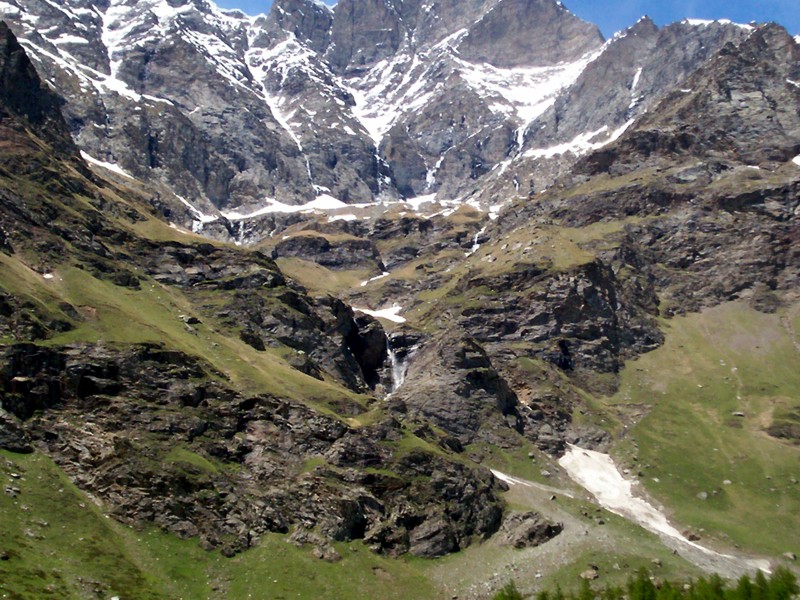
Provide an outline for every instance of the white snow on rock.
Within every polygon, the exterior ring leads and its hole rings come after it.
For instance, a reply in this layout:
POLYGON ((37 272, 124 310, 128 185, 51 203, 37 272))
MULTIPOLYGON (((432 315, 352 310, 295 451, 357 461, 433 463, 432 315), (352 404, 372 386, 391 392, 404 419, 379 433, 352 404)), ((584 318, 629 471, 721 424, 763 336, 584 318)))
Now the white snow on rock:
POLYGON ((219 217, 212 215, 208 215, 204 213, 197 208, 186 199, 179 195, 175 194, 176 198, 188 208, 193 213, 196 222, 197 221, 202 225, 216 221, 219 217))
POLYGON ((600 148, 617 140, 633 123, 635 119, 631 119, 625 123, 619 128, 603 139, 602 138, 608 131, 608 127, 604 126, 596 131, 580 134, 570 141, 565 143, 546 148, 538 148, 528 150, 522 155, 527 158, 550 158, 570 152, 577 155, 581 155, 600 148), (602 141, 591 141, 599 137, 602 141))
POLYGON ((684 19, 682 23, 698 27, 707 27, 714 24, 723 25, 734 25, 746 30, 752 30, 754 29, 753 25, 736 23, 728 19, 709 20, 701 19, 684 19))
POLYGON ((116 164, 107 162, 101 161, 93 157, 84 151, 79 151, 83 159, 90 163, 98 166, 122 176, 131 179, 135 178, 116 164))
POLYGON ((558 93, 575 82, 588 64, 599 56, 600 51, 589 53, 575 62, 543 67, 499 68, 486 64, 473 63, 459 58, 458 44, 470 32, 466 29, 460 29, 422 53, 403 51, 390 58, 381 61, 373 67, 357 87, 347 87, 357 102, 353 112, 377 145, 396 121, 404 114, 419 109, 435 97, 449 94, 446 86, 438 79, 441 66, 449 63, 462 81, 481 97, 492 112, 512 117, 519 123, 521 133, 533 121, 553 105, 558 93))
POLYGON ((403 307, 395 303, 393 306, 388 308, 377 310, 366 309, 366 308, 353 307, 354 311, 363 313, 372 316, 376 318, 380 318, 400 324, 405 323, 407 320, 399 314, 403 311, 403 307))
POLYGON ((557 488, 534 482, 515 477, 493 469, 490 469, 493 475, 498 479, 504 482, 510 486, 515 486, 519 485, 542 490, 547 492, 559 494, 570 498, 574 498, 574 496, 571 492, 557 488))
POLYGON ((328 221, 331 222, 341 221, 350 222, 358 220, 358 216, 352 213, 346 213, 348 214, 334 215, 328 217, 328 221))
POLYGON ((362 287, 366 287, 369 283, 383 279, 391 275, 390 274, 389 272, 383 272, 382 274, 361 282, 360 286, 362 287))
POLYGON ((797 165, 800 166, 800 155, 793 158, 792 162, 797 165))
POLYGON ((264 207, 255 211, 246 214, 235 211, 229 211, 220 213, 226 218, 231 221, 240 221, 250 219, 272 213, 289 213, 336 210, 349 207, 349 205, 327 194, 322 194, 312 201, 301 205, 290 205, 271 199, 267 199, 268 204, 264 207))

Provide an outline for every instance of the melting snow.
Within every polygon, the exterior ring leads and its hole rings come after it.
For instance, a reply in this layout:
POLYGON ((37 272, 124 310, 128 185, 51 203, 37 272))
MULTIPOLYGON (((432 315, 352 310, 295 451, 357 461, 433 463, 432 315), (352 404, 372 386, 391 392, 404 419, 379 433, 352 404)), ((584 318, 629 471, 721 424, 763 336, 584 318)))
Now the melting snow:
POLYGON ((634 77, 631 88, 632 93, 635 92, 638 86, 643 71, 643 67, 639 67, 634 77))
MULTIPOLYGON (((634 495, 632 482, 624 478, 609 455, 569 445, 569 449, 559 461, 559 465, 566 470, 569 476, 593 495, 601 505, 610 511, 634 522, 650 531, 678 541, 683 544, 699 550, 708 555, 729 559, 736 559, 729 555, 721 554, 688 540, 670 523, 665 515, 646 501, 634 495)), ((749 560, 745 562, 749 567, 768 571, 770 562, 761 560, 749 560)))
POLYGON ((383 272, 382 274, 361 282, 361 287, 366 287, 369 283, 380 280, 389 276, 391 274, 388 272, 383 272))
POLYGON ((312 201, 301 205, 289 205, 272 199, 268 199, 269 204, 262 208, 253 212, 245 214, 234 211, 220 212, 224 217, 231 221, 241 221, 272 213, 294 213, 318 210, 322 211, 331 210, 336 210, 349 207, 345 203, 327 194, 322 194, 312 201))
POLYGON ((399 324, 405 323, 406 319, 398 314, 404 310, 400 305, 394 304, 392 307, 378 310, 374 310, 363 308, 353 307, 353 310, 359 312, 378 318, 382 318, 399 324))
POLYGON ((522 156, 537 158, 541 157, 546 158, 551 158, 558 155, 570 152, 580 155, 602 147, 617 140, 630 126, 635 121, 632 118, 616 130, 605 140, 600 142, 591 142, 592 139, 607 132, 608 127, 604 126, 596 131, 580 134, 572 140, 568 142, 547 148, 532 149, 525 152, 522 156))
POLYGON ((406 204, 410 205, 413 210, 418 211, 423 204, 431 202, 435 202, 436 194, 429 194, 427 195, 419 196, 411 198, 408 198, 403 201, 406 204))
POLYGON ((342 221, 349 222, 358 220, 357 215, 350 213, 346 214, 329 216, 328 220, 331 222, 342 221))
MULTIPOLYGON (((196 220, 202 225, 216 221, 218 218, 217 216, 209 215, 203 213, 186 199, 179 195, 175 194, 176 198, 188 208, 194 215, 196 220)), ((202 227, 198 228, 202 230, 202 227)))
POLYGON ((644 500, 634 496, 631 481, 625 479, 619 471, 610 456, 597 452, 570 445, 568 452, 559 460, 559 464, 565 469, 571 478, 595 496, 600 504, 612 512, 631 520, 654 532, 683 540, 685 539, 680 532, 669 523, 665 515, 644 500))
POLYGON ((496 470, 491 469, 492 474, 498 479, 504 482, 510 486, 522 485, 522 486, 534 488, 552 493, 556 493, 570 498, 574 498, 574 495, 568 491, 526 480, 511 476, 496 470))
POLYGON ((91 156, 84 151, 80 151, 82 158, 88 162, 130 179, 135 179, 134 177, 115 164, 101 161, 91 156))

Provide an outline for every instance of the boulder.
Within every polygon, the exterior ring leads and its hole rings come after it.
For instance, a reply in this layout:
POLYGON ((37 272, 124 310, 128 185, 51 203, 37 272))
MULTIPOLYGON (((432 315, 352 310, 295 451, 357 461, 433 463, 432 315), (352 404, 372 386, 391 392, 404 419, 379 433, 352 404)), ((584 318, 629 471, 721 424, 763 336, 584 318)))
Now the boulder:
POLYGON ((499 544, 512 546, 518 548, 534 547, 542 544, 559 535, 563 530, 563 523, 552 523, 537 512, 509 513, 496 537, 499 544))
POLYGON ((6 450, 11 452, 24 454, 33 453, 33 448, 29 435, 23 428, 21 422, 13 415, 0 408, 0 449, 6 450))

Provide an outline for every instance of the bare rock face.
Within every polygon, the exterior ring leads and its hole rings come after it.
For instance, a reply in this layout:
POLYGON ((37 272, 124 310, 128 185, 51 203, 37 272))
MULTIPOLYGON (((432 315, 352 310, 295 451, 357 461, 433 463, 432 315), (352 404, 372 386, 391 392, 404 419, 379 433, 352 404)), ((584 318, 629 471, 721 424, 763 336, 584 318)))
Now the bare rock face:
POLYGON ((336 6, 331 32, 331 44, 327 52, 327 57, 334 69, 341 74, 351 74, 364 71, 379 61, 393 55, 399 48, 405 33, 400 16, 392 4, 384 0, 344 0, 336 6))
POLYGON ((22 47, 5 22, 0 22, 0 119, 16 118, 43 138, 53 144, 57 151, 66 154, 73 154, 77 151, 61 114, 62 101, 49 89, 43 85, 33 65, 22 47))
POLYGON ((273 2, 264 24, 264 34, 266 38, 258 42, 270 47, 288 39, 291 34, 302 42, 310 49, 320 54, 325 52, 330 43, 330 32, 333 20, 332 10, 322 3, 314 0, 278 0, 273 2))
MULTIPOLYGON (((391 420, 355 431, 338 420, 293 403, 266 396, 247 398, 207 378, 209 367, 184 354, 154 346, 132 346, 121 351, 81 345, 37 353, 31 345, 3 347, 3 370, 0 374, 0 402, 18 416, 28 419, 23 428, 14 415, 0 412, 0 446, 19 453, 32 451, 29 434, 83 487, 110 503, 118 518, 131 522, 150 521, 182 537, 200 536, 204 544, 232 553, 248 548, 263 531, 284 532, 297 525, 316 527, 325 540, 365 539, 376 551, 394 554, 409 552, 422 556, 439 556, 467 546, 475 539, 492 535, 499 525, 501 510, 491 475, 425 452, 396 455, 387 444, 404 436, 400 424, 391 420), (330 465, 306 474, 304 466, 309 459, 322 457, 330 465), (396 473, 381 477, 360 470, 370 466, 396 473), (233 470, 207 466, 211 462, 238 466, 233 470), (178 443, 189 454, 170 454, 178 443), (186 457, 203 456, 202 463, 186 457), (135 394, 136 405, 125 399, 135 394)), ((325 559, 336 560, 325 544, 316 539, 325 559)))
POLYGON ((638 166, 651 157, 655 160, 688 155, 704 156, 749 165, 771 162, 786 162, 794 157, 798 148, 795 141, 800 124, 796 111, 800 90, 787 81, 800 74, 797 64, 800 48, 782 27, 768 25, 759 28, 738 46, 729 44, 683 83, 684 89, 672 91, 638 123, 636 130, 620 144, 596 153, 577 168, 579 173, 593 173, 610 170, 622 172, 625 163, 638 166))
POLYGON ((31 51, 35 65, 63 98, 68 128, 79 147, 98 160, 118 165, 135 177, 159 186, 170 217, 210 236, 248 242, 262 239, 273 216, 251 217, 272 200, 301 205, 325 194, 349 204, 436 194, 441 200, 470 199, 486 206, 547 187, 582 155, 614 138, 728 43, 740 44, 750 30, 728 23, 677 23, 659 30, 646 18, 604 45, 598 28, 577 18, 556 0, 404 0, 343 0, 332 9, 314 0, 275 1, 268 14, 253 18, 198 2, 68 0, 64 6, 14 1, 0 13, 31 51))
POLYGON ((383 271, 383 266, 378 249, 371 240, 361 239, 330 240, 323 235, 297 235, 280 241, 275 247, 273 253, 275 258, 292 257, 302 258, 335 270, 344 270, 362 268, 366 267, 371 270, 383 271))
POLYGON ((627 121, 640 115, 708 60, 728 42, 740 43, 747 36, 748 30, 739 26, 717 22, 706 25, 694 25, 684 22, 672 24, 659 30, 651 20, 645 17, 609 43, 604 52, 586 67, 577 80, 526 133, 526 145, 532 148, 549 146, 569 141, 586 132, 598 132, 602 140, 602 128, 607 127, 609 133, 623 126, 627 121))
POLYGON ((517 429, 521 427, 517 411, 517 398, 507 383, 494 368, 484 349, 473 339, 450 340, 445 338, 431 341, 416 352, 409 366, 404 385, 397 396, 405 402, 410 415, 425 418, 457 438, 463 445, 480 438, 490 439, 502 437, 502 431, 507 428, 517 429))
POLYGON ((543 66, 576 60, 603 43, 603 37, 597 27, 581 20, 567 10, 563 5, 545 0, 502 0, 491 10, 487 12, 469 32, 459 46, 459 52, 466 60, 489 63, 493 66, 507 68, 522 66, 543 66))
POLYGON ((480 83, 483 67, 549 65, 573 60, 602 43, 596 28, 580 21, 552 0, 498 0, 444 1, 431 6, 414 0, 397 3, 380 0, 340 2, 333 10, 313 0, 282 0, 274 3, 268 15, 252 19, 236 11, 225 12, 203 3, 164 4, 161 0, 96 2, 69 0, 65 6, 8 3, 2 15, 31 51, 37 67, 64 99, 64 110, 69 129, 80 148, 98 160, 115 164, 139 179, 158 182, 194 206, 194 212, 167 196, 174 219, 195 220, 194 229, 208 228, 213 236, 226 235, 225 228, 210 227, 208 218, 224 213, 248 214, 263 206, 266 198, 299 205, 327 193, 348 204, 433 192, 453 181, 480 179, 508 154, 518 122, 512 111, 489 109, 499 101, 480 83), (462 106, 446 111, 452 92, 441 87, 447 81, 464 86, 462 106), (441 155, 458 145, 435 179, 433 173, 441 155), (396 90, 394 97, 376 98, 383 90, 396 90), (410 100, 421 100, 415 110, 406 110, 410 100))

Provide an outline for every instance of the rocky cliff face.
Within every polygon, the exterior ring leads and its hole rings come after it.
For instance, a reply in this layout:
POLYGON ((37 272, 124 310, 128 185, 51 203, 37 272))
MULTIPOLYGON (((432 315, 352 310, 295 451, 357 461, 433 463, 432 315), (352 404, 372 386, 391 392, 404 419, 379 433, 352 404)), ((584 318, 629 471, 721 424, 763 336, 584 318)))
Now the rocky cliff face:
POLYGON ((116 165, 139 179, 164 184, 160 192, 173 220, 215 236, 256 242, 263 227, 242 222, 264 220, 263 211, 320 200, 316 207, 435 196, 438 200, 459 204, 468 200, 487 209, 501 196, 521 196, 549 185, 581 155, 608 142, 728 42, 739 42, 749 29, 728 23, 681 22, 659 30, 646 18, 605 44, 597 28, 582 21, 554 0, 476 0, 468 2, 344 1, 333 9, 313 0, 275 1, 268 14, 250 18, 198 0, 181 3, 71 0, 62 6, 12 0, 1 12, 64 101, 68 127, 80 148, 99 161, 116 165))
POLYGON ((14 1, 3 5, 2 14, 29 50, 35 62, 65 100, 65 112, 70 131, 81 149, 102 162, 117 165, 139 179, 160 181, 186 202, 172 200, 174 217, 198 227, 222 216, 246 215, 275 201, 298 205, 328 195, 347 203, 443 192, 448 198, 461 193, 463 179, 478 181, 510 153, 517 129, 528 124, 535 111, 575 78, 602 41, 596 28, 576 18, 559 4, 549 1, 513 0, 448 3, 341 2, 333 11, 323 4, 305 0, 276 1, 266 16, 251 18, 198 1, 176 5, 160 0, 133 3, 72 0, 62 6, 14 1), (461 86, 460 103, 451 106, 449 91, 461 86))

